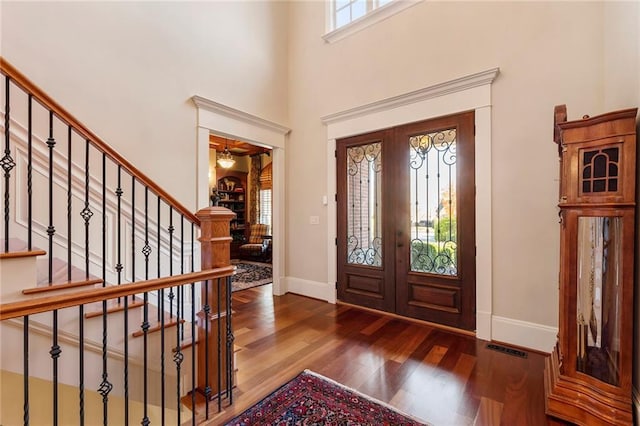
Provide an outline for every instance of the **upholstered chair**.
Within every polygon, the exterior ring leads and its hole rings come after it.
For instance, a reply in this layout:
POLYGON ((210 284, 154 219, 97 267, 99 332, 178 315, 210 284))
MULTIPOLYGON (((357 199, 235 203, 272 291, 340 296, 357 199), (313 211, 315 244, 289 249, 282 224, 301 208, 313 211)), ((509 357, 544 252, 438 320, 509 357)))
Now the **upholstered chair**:
POLYGON ((271 253, 271 237, 268 233, 268 226, 265 224, 251 224, 249 230, 249 235, 248 242, 239 247, 240 253, 240 257, 243 259, 252 259, 264 261, 269 261, 271 253))

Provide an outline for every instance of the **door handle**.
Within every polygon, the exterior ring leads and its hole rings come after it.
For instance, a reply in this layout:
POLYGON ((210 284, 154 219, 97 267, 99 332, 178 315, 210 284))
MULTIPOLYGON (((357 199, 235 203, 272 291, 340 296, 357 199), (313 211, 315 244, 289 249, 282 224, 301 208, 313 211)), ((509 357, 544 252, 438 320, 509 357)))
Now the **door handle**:
POLYGON ((404 244, 402 238, 402 231, 398 231, 397 234, 397 247, 400 248, 404 246, 404 244))

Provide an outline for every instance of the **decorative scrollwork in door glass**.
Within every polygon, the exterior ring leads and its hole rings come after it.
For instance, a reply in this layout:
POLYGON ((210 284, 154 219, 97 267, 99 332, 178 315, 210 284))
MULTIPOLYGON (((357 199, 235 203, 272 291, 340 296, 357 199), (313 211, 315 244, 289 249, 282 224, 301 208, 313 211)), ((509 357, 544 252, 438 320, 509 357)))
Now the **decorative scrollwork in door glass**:
POLYGON ((382 147, 380 142, 350 147, 346 149, 347 185, 347 263, 380 267, 382 263, 382 215, 381 211, 382 187, 382 147))
POLYGON ((450 276, 458 276, 458 237, 456 192, 457 162, 457 130, 453 128, 409 137, 410 158, 409 162, 410 174, 411 230, 411 271, 450 276))

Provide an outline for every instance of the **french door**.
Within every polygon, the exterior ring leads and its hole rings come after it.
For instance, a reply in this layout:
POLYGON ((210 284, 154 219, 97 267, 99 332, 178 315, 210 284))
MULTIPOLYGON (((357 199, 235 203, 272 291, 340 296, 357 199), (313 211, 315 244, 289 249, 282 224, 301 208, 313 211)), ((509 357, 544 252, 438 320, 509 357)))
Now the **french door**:
POLYGON ((474 112, 468 112, 337 140, 338 200, 338 298, 342 301, 469 330, 475 330, 475 217, 474 112))

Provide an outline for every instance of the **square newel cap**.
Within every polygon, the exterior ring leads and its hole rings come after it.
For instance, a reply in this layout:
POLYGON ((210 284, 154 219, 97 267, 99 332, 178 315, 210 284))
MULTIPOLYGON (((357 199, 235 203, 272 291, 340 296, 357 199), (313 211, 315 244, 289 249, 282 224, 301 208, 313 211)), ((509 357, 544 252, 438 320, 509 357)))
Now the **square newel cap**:
POLYGON ((206 222, 214 222, 229 221, 235 218, 236 214, 227 208, 218 206, 212 206, 201 209, 196 213, 196 217, 200 219, 201 223, 206 222))

